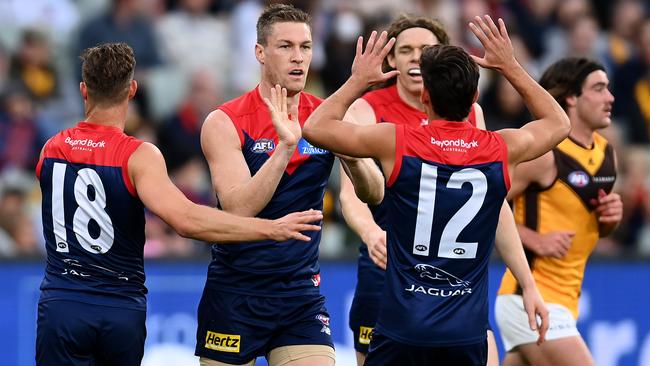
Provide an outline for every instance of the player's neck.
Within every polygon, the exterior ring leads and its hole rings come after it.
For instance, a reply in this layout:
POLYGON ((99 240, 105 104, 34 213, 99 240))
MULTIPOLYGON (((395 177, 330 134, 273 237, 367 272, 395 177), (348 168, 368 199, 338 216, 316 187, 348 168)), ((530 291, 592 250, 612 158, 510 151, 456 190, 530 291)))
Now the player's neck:
POLYGON ((414 95, 404 88, 398 81, 397 84, 397 91, 399 96, 403 102, 412 107, 421 111, 424 111, 424 107, 420 100, 420 94, 414 95))
POLYGON ((105 107, 86 103, 85 108, 85 121, 96 124, 107 126, 113 126, 124 130, 128 106, 128 102, 122 104, 114 105, 109 107, 105 107))
POLYGON ((592 148, 594 141, 593 135, 595 131, 583 123, 574 121, 572 120, 572 126, 569 138, 575 142, 583 147, 588 148, 592 148))
MULTIPOLYGON (((258 90, 262 98, 262 99, 266 98, 270 100, 271 98, 271 89, 276 85, 263 79, 258 86, 258 90)), ((300 92, 293 95, 288 94, 287 99, 287 105, 289 111, 292 105, 299 106, 300 96, 300 92)))

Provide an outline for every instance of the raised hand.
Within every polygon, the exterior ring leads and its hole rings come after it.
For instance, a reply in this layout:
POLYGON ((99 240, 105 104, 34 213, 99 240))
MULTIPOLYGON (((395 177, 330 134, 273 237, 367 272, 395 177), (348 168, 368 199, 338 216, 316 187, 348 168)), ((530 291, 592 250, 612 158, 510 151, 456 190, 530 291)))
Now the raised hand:
POLYGON ((312 209, 305 211, 292 213, 271 222, 273 227, 270 237, 272 240, 279 241, 284 241, 292 239, 303 241, 311 241, 310 237, 301 233, 301 231, 319 231, 322 227, 312 224, 322 220, 323 216, 321 211, 312 209))
POLYGON ((388 36, 386 31, 382 32, 377 40, 377 32, 373 31, 368 39, 365 49, 363 51, 363 37, 361 36, 357 40, 356 52, 352 67, 352 76, 362 81, 366 82, 369 86, 380 83, 399 75, 399 71, 395 70, 385 73, 382 70, 382 64, 385 57, 387 56, 395 42, 395 37, 387 41, 388 36))
POLYGON ((476 16, 474 22, 470 22, 469 26, 471 30, 476 36, 482 44, 485 50, 485 55, 481 58, 471 55, 476 63, 485 68, 504 70, 517 64, 514 54, 513 47, 503 20, 499 17, 498 22, 499 26, 498 28, 489 15, 485 15, 483 18, 476 16))
POLYGON ((297 105, 293 105, 289 114, 287 111, 287 90, 277 85, 271 89, 271 99, 265 98, 263 99, 268 108, 271 115, 273 125, 279 138, 279 143, 283 143, 291 149, 295 148, 302 136, 302 132, 300 124, 298 120, 298 109, 297 105))

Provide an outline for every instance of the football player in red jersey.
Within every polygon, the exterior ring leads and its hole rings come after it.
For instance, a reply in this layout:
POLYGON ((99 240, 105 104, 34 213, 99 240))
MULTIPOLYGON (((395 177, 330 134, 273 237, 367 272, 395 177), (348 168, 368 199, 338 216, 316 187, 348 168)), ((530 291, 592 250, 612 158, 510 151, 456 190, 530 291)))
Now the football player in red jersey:
POLYGON ((128 105, 138 89, 134 78, 135 60, 132 49, 127 44, 105 44, 84 50, 80 90, 84 101, 86 118, 76 126, 56 134, 43 147, 36 171, 43 195, 42 210, 44 236, 46 240, 47 262, 38 308, 36 355, 36 365, 140 365, 144 350, 145 334, 146 292, 143 259, 145 215, 145 207, 160 217, 181 235, 199 240, 229 242, 270 239, 281 240, 293 239, 309 241, 310 237, 299 231, 318 231, 321 227, 308 223, 321 221, 322 215, 317 211, 308 211, 289 215, 275 221, 238 217, 209 207, 193 204, 168 178, 164 158, 155 146, 124 134, 128 105))
MULTIPOLYGON (((488 16, 469 25, 486 49, 485 57, 473 59, 458 47, 438 45, 425 49, 420 62, 424 84, 421 100, 429 117, 430 124, 416 128, 385 123, 368 126, 359 126, 341 121, 346 110, 366 87, 397 75, 399 71, 383 72, 379 66, 396 40, 392 39, 384 46, 387 36, 384 32, 375 43, 375 32, 369 39, 364 53, 361 38, 357 45, 357 54, 350 79, 312 114, 304 128, 303 135, 316 145, 340 153, 358 157, 372 157, 379 160, 387 180, 388 220, 388 265, 383 300, 367 361, 370 365, 395 363, 420 364, 434 360, 457 364, 484 364, 487 360, 486 332, 487 322, 487 264, 494 240, 498 215, 509 187, 509 168, 543 154, 568 135, 568 118, 553 98, 530 77, 516 61, 505 26, 500 19, 498 27, 488 16), (497 133, 478 130, 465 121, 477 96, 478 64, 499 70, 523 96, 532 112, 538 119, 517 130, 504 130, 497 133), (435 200, 438 191, 442 199, 435 200)), ((541 342, 547 327, 547 312, 532 280, 523 289, 530 327, 539 329, 541 342), (538 326, 535 316, 542 315, 543 323, 538 326)))
MULTIPOLYGON (((449 37, 440 23, 425 17, 400 16, 388 28, 388 37, 396 37, 395 45, 384 61, 383 70, 400 70, 400 75, 388 80, 383 87, 366 93, 352 104, 346 113, 344 120, 364 125, 386 122, 409 125, 416 127, 429 122, 420 98, 423 86, 419 62, 423 48, 436 44, 449 44, 449 37)), ((358 365, 363 365, 374 326, 376 321, 384 285, 384 272, 386 268, 386 206, 380 202, 381 192, 373 195, 360 193, 353 186, 346 174, 341 174, 341 206, 346 222, 362 239, 357 274, 357 284, 349 316, 358 365), (369 204, 362 202, 357 195, 369 204)), ((500 215, 500 224, 498 228, 496 246, 509 267, 520 269, 516 273, 522 282, 530 281, 531 274, 522 254, 522 245, 514 225, 511 209, 504 203, 500 215)), ((488 332, 488 366, 497 366, 499 361, 497 347, 491 328, 488 332)), ((485 129, 481 107, 475 102, 467 119, 472 125, 485 129)))
MULTIPOLYGON (((325 190, 334 160, 332 152, 312 145, 302 138, 301 125, 320 103, 321 99, 303 91, 312 57, 312 39, 309 15, 289 5, 275 4, 265 9, 258 20, 255 54, 261 66, 261 80, 259 85, 249 92, 220 106, 207 117, 201 132, 202 147, 210 168, 213 185, 222 209, 242 215, 269 218, 307 209, 322 209, 325 190), (285 89, 275 100, 283 106, 269 111, 270 89, 278 83, 285 89), (287 121, 280 119, 279 111, 286 116, 288 110, 292 117, 287 121)), ((204 291, 199 307, 196 353, 202 365, 253 364, 257 356, 267 356, 270 365, 334 365, 334 352, 328 315, 320 289, 321 278, 318 257, 319 234, 315 234, 309 244, 272 240, 252 242, 235 248, 215 244, 204 291), (224 337, 241 340, 237 346, 224 346, 215 341, 224 337)), ((357 167, 358 159, 348 159, 348 167, 357 176, 359 184, 363 186, 363 167, 357 167)), ((381 180, 369 180, 381 186, 381 180)))

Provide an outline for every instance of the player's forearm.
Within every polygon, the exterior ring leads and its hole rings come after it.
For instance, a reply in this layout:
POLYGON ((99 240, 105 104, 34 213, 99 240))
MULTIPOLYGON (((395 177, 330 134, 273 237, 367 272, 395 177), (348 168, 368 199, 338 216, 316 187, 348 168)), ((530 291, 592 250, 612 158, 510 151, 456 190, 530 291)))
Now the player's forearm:
POLYGON ((531 77, 519 63, 515 61, 510 67, 505 68, 500 71, 508 80, 522 97, 526 105, 532 114, 538 121, 534 122, 539 125, 541 131, 546 131, 546 138, 550 139, 549 143, 555 145, 563 140, 568 134, 570 130, 570 122, 565 112, 553 97, 531 77))
POLYGON ((530 286, 534 286, 534 281, 528 264, 526 258, 521 240, 519 236, 512 212, 504 200, 499 217, 499 223, 497 228, 495 245, 507 267, 509 268, 522 288, 526 288, 530 286))
POLYGON ((351 77, 333 94, 329 97, 312 113, 303 126, 303 136, 312 143, 319 146, 327 143, 328 136, 327 131, 336 129, 343 119, 347 110, 350 106, 365 90, 368 86, 367 82, 351 77))
POLYGON ((538 253, 539 249, 540 237, 539 233, 523 225, 517 224, 516 226, 519 236, 521 239, 524 248, 534 252, 538 253))
POLYGON ((190 204, 181 213, 178 220, 174 223, 170 223, 181 236, 209 242, 227 243, 247 241, 253 241, 269 239, 272 231, 272 221, 262 219, 241 217, 237 216, 212 208, 200 205, 190 204))
POLYGON ((375 222, 371 212, 366 204, 360 201, 353 191, 353 189, 348 189, 350 190, 341 191, 340 200, 343 217, 349 227, 363 240, 368 230, 382 230, 375 222))
POLYGON ((236 215, 250 217, 256 216, 269 203, 273 196, 295 149, 295 146, 285 146, 279 143, 274 153, 252 177, 244 184, 219 195, 221 206, 225 211, 236 215))
POLYGON ((356 196, 363 202, 370 204, 377 205, 383 200, 384 192, 384 178, 377 166, 371 159, 340 159, 342 166, 353 185, 356 196))

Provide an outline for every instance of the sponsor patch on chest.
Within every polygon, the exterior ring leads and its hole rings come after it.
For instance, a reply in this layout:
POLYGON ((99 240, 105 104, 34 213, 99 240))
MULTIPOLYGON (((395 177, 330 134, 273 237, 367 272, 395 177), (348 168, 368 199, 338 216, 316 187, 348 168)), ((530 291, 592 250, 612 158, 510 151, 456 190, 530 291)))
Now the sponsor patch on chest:
POLYGON ((317 147, 314 146, 307 141, 301 138, 298 144, 298 150, 300 155, 324 155, 329 153, 329 151, 328 150, 317 147))

